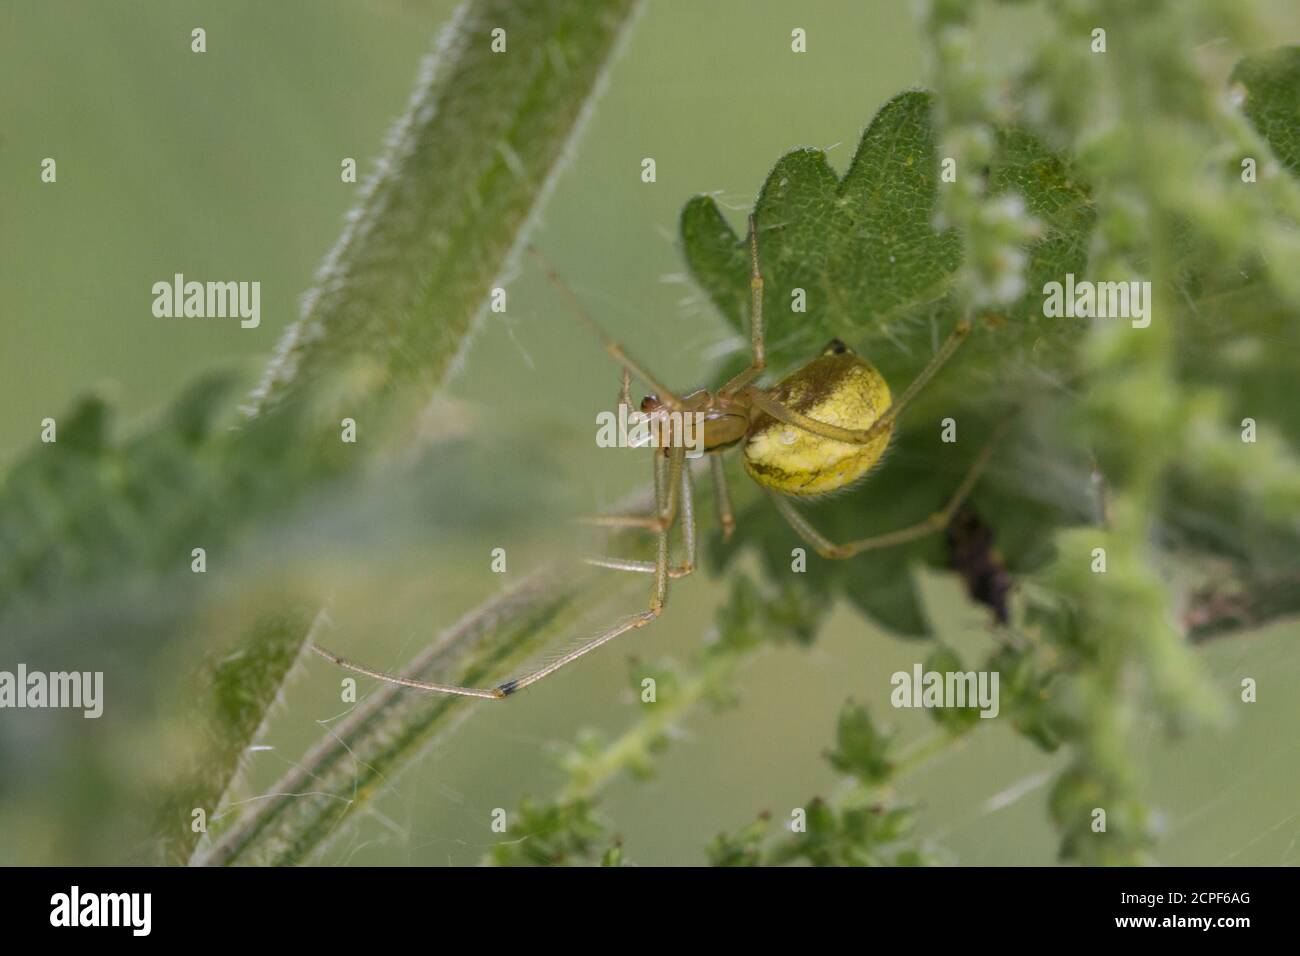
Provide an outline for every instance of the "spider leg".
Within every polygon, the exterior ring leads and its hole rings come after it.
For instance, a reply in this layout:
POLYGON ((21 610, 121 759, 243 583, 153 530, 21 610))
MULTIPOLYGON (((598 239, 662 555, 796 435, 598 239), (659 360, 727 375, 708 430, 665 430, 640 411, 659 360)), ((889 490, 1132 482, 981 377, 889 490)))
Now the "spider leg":
MULTIPOLYGON (((503 696, 509 695, 535 683, 627 631, 642 628, 658 618, 666 602, 669 582, 669 541, 670 523, 658 532, 657 555, 654 570, 655 582, 651 593, 649 609, 624 621, 541 668, 522 677, 506 681, 493 690, 503 696)), ((664 468, 656 461, 656 502, 674 498, 680 484, 682 501, 682 517, 688 527, 684 529, 689 555, 688 568, 693 569, 695 542, 693 500, 690 484, 689 469, 683 471, 684 448, 672 448, 666 483, 663 476, 664 468)))
POLYGON ((749 225, 751 264, 751 345, 752 357, 750 366, 725 384, 718 394, 729 395, 737 393, 759 376, 766 367, 764 322, 763 314, 764 283, 759 264, 758 243, 755 216, 751 214, 748 221, 749 225))
MULTIPOLYGON (((648 609, 622 621, 540 668, 521 677, 510 679, 490 688, 478 688, 413 680, 373 669, 346 659, 315 644, 309 645, 314 652, 342 668, 393 684, 433 692, 466 697, 495 700, 502 699, 538 682, 562 668, 627 632, 645 627, 659 617, 666 601, 669 581, 672 576, 668 564, 670 527, 666 527, 658 533, 657 559, 649 569, 655 576, 648 609)), ((683 533, 689 558, 681 573, 689 574, 695 563, 695 529, 693 499, 688 468, 684 472, 680 466, 685 449, 673 449, 672 459, 676 461, 676 470, 670 465, 666 470, 657 460, 663 456, 656 455, 656 505, 662 504, 667 497, 674 496, 676 486, 680 483, 682 503, 683 533), (665 486, 664 471, 674 474, 673 484, 665 486)))
POLYGON ((723 462, 720 454, 715 453, 710 456, 710 462, 718 515, 722 530, 724 540, 729 540, 734 532, 736 524, 729 491, 723 462))
POLYGON ((610 356, 632 374, 641 379, 655 394, 663 405, 673 410, 680 410, 682 406, 680 398, 673 392, 669 390, 642 365, 632 358, 621 345, 607 333, 583 307, 573 290, 544 255, 533 246, 528 249, 537 257, 549 279, 558 289, 573 313, 600 341, 610 356))
POLYGON ((622 372, 621 386, 619 396, 619 404, 630 409, 633 407, 630 393, 631 375, 630 370, 624 365, 622 372))
POLYGON ((862 552, 895 546, 915 540, 944 529, 973 489, 989 461, 997 443, 1014 416, 1009 414, 1000 423, 969 467, 962 481, 943 508, 915 524, 898 530, 838 544, 832 541, 819 531, 800 513, 789 499, 775 492, 769 492, 777 508, 803 540, 809 544, 824 558, 837 560, 850 558, 862 552))
MULTIPOLYGON (((667 566, 667 578, 675 579, 687 576, 694 571, 697 557, 696 530, 692 479, 690 469, 682 468, 680 480, 681 524, 685 558, 681 563, 667 566)), ((657 573, 658 562, 606 557, 586 558, 587 564, 616 570, 640 573, 657 573)))
MULTIPOLYGON (((613 570, 637 573, 656 573, 656 562, 612 557, 588 557, 583 560, 589 565, 613 570)), ((672 565, 667 569, 668 577, 672 580, 688 576, 694 572, 694 566, 687 561, 677 565, 672 565)))
POLYGON ((678 489, 681 483, 685 450, 684 446, 676 446, 669 449, 667 460, 666 496, 659 495, 659 487, 665 480, 662 472, 665 468, 662 455, 655 454, 656 510, 653 515, 596 515, 581 519, 584 523, 607 527, 640 527, 657 533, 666 532, 674 522, 678 505, 678 489))
POLYGON ((314 652, 342 668, 389 683, 421 690, 458 696, 497 700, 501 699, 536 682, 611 640, 630 630, 639 629, 658 617, 661 609, 653 608, 623 621, 542 668, 521 678, 506 681, 491 688, 475 688, 456 685, 426 682, 409 679, 379 671, 343 658, 315 644, 309 645, 314 652))
POLYGON ((881 436, 935 374, 951 357, 970 334, 971 322, 963 317, 956 325, 926 365, 897 400, 867 429, 849 429, 822 422, 786 407, 762 390, 751 387, 746 390, 746 394, 757 408, 779 421, 792 425, 814 434, 850 444, 868 444, 881 436))
POLYGON ((694 569, 697 557, 696 534, 696 525, 691 471, 690 467, 683 467, 681 474, 681 527, 683 543, 686 553, 686 559, 682 567, 686 568, 688 573, 694 569))
POLYGON ((655 496, 660 515, 666 511, 669 515, 668 521, 657 530, 656 555, 654 578, 654 588, 650 601, 650 610, 657 615, 666 601, 669 582, 668 574, 669 550, 669 534, 675 510, 674 505, 679 477, 681 460, 675 450, 670 459, 669 476, 666 488, 664 481, 664 469, 656 460, 655 473, 655 496), (678 471, 673 473, 671 465, 673 461, 677 461, 678 471))
POLYGON ((317 644, 312 643, 308 645, 313 652, 344 669, 371 677, 391 684, 429 691, 459 696, 494 699, 504 696, 493 689, 484 689, 464 687, 456 685, 425 682, 402 677, 373 669, 367 666, 346 659, 317 644))

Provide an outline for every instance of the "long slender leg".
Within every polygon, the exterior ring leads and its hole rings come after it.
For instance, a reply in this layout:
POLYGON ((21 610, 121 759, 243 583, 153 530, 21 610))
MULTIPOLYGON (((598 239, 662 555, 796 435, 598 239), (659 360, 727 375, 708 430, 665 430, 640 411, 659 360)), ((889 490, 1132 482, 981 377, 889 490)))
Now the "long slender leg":
MULTIPOLYGON (((678 502, 678 490, 684 460, 685 446, 670 447, 667 462, 666 496, 663 501, 656 501, 656 513, 651 515, 598 515, 582 518, 585 523, 607 527, 640 527, 659 533, 670 527, 675 519, 678 502)), ((664 456, 656 454, 658 460, 664 456)))
POLYGON ((619 396, 619 404, 626 407, 630 410, 632 407, 630 388, 631 382, 631 374, 628 368, 624 365, 622 372, 621 386, 619 396))
POLYGON ((589 652, 628 631, 643 627, 658 617, 659 610, 652 608, 618 624, 542 668, 521 678, 504 682, 492 688, 474 688, 455 685, 417 681, 382 672, 351 661, 315 644, 309 645, 314 652, 342 668, 389 683, 421 690, 459 696, 487 699, 501 699, 538 681, 589 652))
MULTIPOLYGON (((654 570, 655 582, 648 609, 574 649, 556 660, 525 676, 505 682, 496 688, 504 696, 534 684, 558 670, 627 631, 643 627, 658 618, 666 601, 669 583, 668 564, 670 526, 658 533, 657 557, 654 570)), ((666 471, 668 475, 665 488, 664 469, 656 462, 656 502, 676 494, 678 482, 682 482, 683 517, 694 523, 693 500, 689 486, 689 477, 683 478, 681 471, 681 457, 675 453, 676 471, 670 466, 666 471)), ((689 539, 693 543, 694 535, 693 528, 689 539)), ((674 448, 674 452, 685 451, 674 448)))
POLYGON ((837 545, 816 529, 795 507, 789 499, 777 493, 769 492, 777 508, 798 534, 825 559, 846 559, 863 552, 903 544, 943 529, 949 524, 953 516, 972 490, 986 467, 995 447, 1013 417, 1009 414, 999 425, 970 466, 964 478, 943 509, 906 528, 837 545))
MULTIPOLYGON (((655 578, 648 609, 617 624, 544 666, 521 677, 509 680, 490 688, 474 688, 457 685, 419 681, 387 673, 351 661, 315 644, 309 645, 314 652, 342 668, 393 684, 431 692, 484 699, 501 699, 540 681, 551 674, 628 631, 642 628, 658 618, 666 601, 670 576, 668 565, 668 543, 670 528, 664 528, 658 535, 657 560, 650 569, 655 578)), ((656 504, 660 505, 680 485, 682 500, 682 516, 690 527, 682 529, 689 556, 685 572, 689 574, 695 562, 695 535, 693 498, 689 475, 682 472, 679 459, 676 472, 656 460, 656 504), (675 474, 671 484, 666 483, 665 474, 675 474)))
POLYGON ((694 495, 691 468, 687 466, 681 470, 681 530, 686 559, 681 566, 688 569, 686 573, 692 572, 697 562, 696 524, 694 508, 694 495))
POLYGON ((947 362, 969 336, 973 326, 968 318, 963 317, 959 320, 931 359, 904 391, 900 397, 892 402, 890 407, 868 432, 876 432, 864 441, 869 441, 880 434, 909 405, 932 378, 947 362))
POLYGON ((342 668, 390 683, 411 688, 460 696, 494 699, 504 696, 493 689, 472 688, 455 685, 424 682, 401 677, 367 667, 344 658, 314 643, 308 645, 312 651, 342 668))
POLYGON ((724 540, 729 540, 734 532, 736 524, 727 482, 724 465, 720 454, 715 453, 710 456, 710 462, 719 521, 721 525, 724 540))
MULTIPOLYGON (((673 579, 687 576, 694 571, 697 559, 696 528, 693 492, 690 469, 683 468, 681 482, 681 510, 683 543, 686 554, 685 560, 675 565, 670 565, 667 570, 668 578, 673 579)), ((657 562, 607 557, 586 558, 588 564, 609 569, 641 573, 656 573, 657 562)))
MULTIPOLYGON (((600 556, 584 558, 585 563, 597 567, 613 570, 637 573, 654 573, 656 569, 656 562, 600 556)), ((675 565, 670 565, 667 570, 669 579, 674 580, 688 576, 695 570, 693 563, 685 562, 675 565)))
POLYGON ((758 377, 766 367, 764 319, 763 314, 764 284, 759 264, 758 243, 755 217, 752 213, 748 218, 750 238, 751 268, 751 346, 752 356, 750 366, 732 379, 719 391, 724 396, 734 394, 758 377))
POLYGON ((585 643, 536 671, 519 678, 506 681, 494 689, 503 697, 532 685, 613 639, 629 631, 642 628, 658 618, 662 608, 662 599, 658 605, 638 614, 614 627, 597 637, 585 643))
MULTIPOLYGON (((669 532, 671 525, 671 518, 668 523, 658 528, 656 536, 656 556, 654 574, 654 589, 650 602, 650 609, 658 612, 666 601, 668 582, 667 570, 669 558, 669 532)), ((671 508, 677 492, 677 477, 669 471, 668 484, 665 488, 665 469, 660 460, 660 456, 656 455, 655 472, 655 495, 656 507, 661 517, 665 512, 667 498, 667 507, 671 508)))
POLYGON ((574 314, 601 342, 607 352, 617 361, 651 388, 662 403, 670 409, 677 410, 681 409, 681 400, 675 393, 669 390, 642 365, 631 357, 615 339, 608 335, 604 330, 584 308, 571 288, 540 250, 530 246, 530 251, 537 257, 550 280, 559 290, 574 314))
POLYGON ((848 429, 822 422, 786 407, 761 390, 750 387, 746 392, 755 406, 775 419, 818 435, 851 444, 867 444, 879 437, 885 431, 935 374, 951 357, 970 333, 971 327, 969 320, 961 319, 935 354, 899 398, 867 429, 848 429))

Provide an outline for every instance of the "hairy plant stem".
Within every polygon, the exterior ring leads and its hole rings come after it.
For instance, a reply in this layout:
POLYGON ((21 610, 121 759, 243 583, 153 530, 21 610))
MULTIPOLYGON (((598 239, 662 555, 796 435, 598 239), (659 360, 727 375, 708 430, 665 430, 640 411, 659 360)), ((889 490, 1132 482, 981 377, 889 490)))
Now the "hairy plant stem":
MULTIPOLYGON (((606 69, 639 6, 639 0, 572 0, 522 5, 506 0, 469 0, 457 10, 425 64, 407 109, 394 128, 382 160, 305 300, 302 316, 285 337, 248 409, 250 431, 289 415, 302 419, 291 439, 319 444, 344 416, 369 425, 376 449, 392 448, 411 438, 423 407, 462 354, 491 287, 525 243, 529 224, 549 191, 603 81, 606 69), (508 53, 491 50, 492 30, 506 30, 508 53)), ((263 653, 256 633, 225 654, 264 662, 259 699, 242 701, 241 712, 255 718, 227 728, 211 717, 196 718, 226 737, 219 749, 227 755, 166 796, 159 817, 160 855, 171 863, 190 858, 199 837, 187 823, 193 807, 213 814, 236 774, 250 737, 246 725, 260 726, 298 655, 263 653)), ((200 709, 211 709, 234 692, 214 686, 199 691, 200 709)))

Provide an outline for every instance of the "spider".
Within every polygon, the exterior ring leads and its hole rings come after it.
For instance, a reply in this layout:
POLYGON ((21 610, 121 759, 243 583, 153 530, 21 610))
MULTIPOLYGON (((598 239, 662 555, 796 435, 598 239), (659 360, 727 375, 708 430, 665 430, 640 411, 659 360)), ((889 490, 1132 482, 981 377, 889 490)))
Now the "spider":
MULTIPOLYGON (((701 413, 704 424, 702 446, 709 458, 722 533, 729 539, 736 526, 720 454, 730 448, 741 447, 746 473, 764 489, 796 533, 826 559, 846 559, 866 551, 902 544, 946 528, 976 483, 991 454, 997 435, 985 445, 944 507, 919 522, 896 531, 836 544, 815 528, 794 506, 792 499, 813 499, 848 487, 869 472, 887 449, 896 419, 971 333, 970 320, 960 319, 925 366, 896 401, 876 368, 836 338, 818 355, 768 389, 755 384, 766 368, 763 310, 764 281, 760 270, 757 225, 752 214, 748 220, 751 274, 751 363, 716 391, 701 389, 680 396, 667 388, 601 328, 585 310, 570 287, 544 258, 543 267, 578 319, 598 337, 611 357, 622 366, 621 404, 631 408, 631 378, 636 377, 653 391, 639 406, 644 417, 661 422, 661 434, 671 438, 670 416, 701 413)), ((686 444, 667 440, 654 456, 655 509, 651 515, 601 515, 586 520, 607 527, 642 527, 657 536, 657 556, 654 562, 594 557, 589 563, 616 570, 651 574, 654 579, 648 609, 619 623, 537 670, 488 689, 418 681, 378 671, 345 659, 313 643, 312 650, 339 666, 390 683, 438 693, 498 700, 534 684, 617 637, 650 624, 662 614, 670 582, 694 571, 696 530, 690 469, 684 465, 686 444), (686 559, 680 564, 669 563, 669 534, 679 520, 686 559)))

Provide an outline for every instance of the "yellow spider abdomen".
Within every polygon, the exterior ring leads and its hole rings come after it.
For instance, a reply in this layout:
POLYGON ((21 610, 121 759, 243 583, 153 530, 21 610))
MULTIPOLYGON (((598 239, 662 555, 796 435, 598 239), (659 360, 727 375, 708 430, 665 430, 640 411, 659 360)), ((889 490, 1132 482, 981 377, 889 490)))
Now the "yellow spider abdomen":
MULTIPOLYGON (((892 428, 888 428, 869 443, 858 445, 820 436, 760 412, 754 416, 744 448, 745 470, 760 484, 783 494, 795 496, 817 496, 845 488, 868 472, 882 456, 891 438, 892 428)), ((880 372, 841 343, 833 342, 820 356, 780 381, 768 394, 787 408, 826 424, 857 430, 869 429, 891 404, 891 392, 880 372)))

